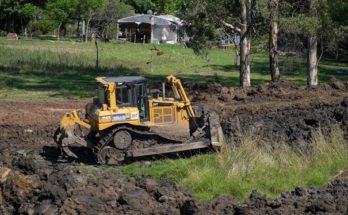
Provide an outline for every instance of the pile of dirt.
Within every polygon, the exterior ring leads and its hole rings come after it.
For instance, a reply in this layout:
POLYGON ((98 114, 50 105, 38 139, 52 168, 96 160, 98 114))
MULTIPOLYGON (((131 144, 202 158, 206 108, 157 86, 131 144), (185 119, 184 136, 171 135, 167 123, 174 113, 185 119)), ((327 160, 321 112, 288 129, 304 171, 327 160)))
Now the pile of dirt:
POLYGON ((348 109, 347 104, 348 98, 346 97, 342 104, 336 105, 324 105, 320 104, 310 108, 288 108, 276 111, 259 114, 253 114, 246 110, 240 110, 240 112, 228 113, 222 112, 222 123, 223 129, 227 135, 235 140, 245 135, 256 135, 266 137, 271 140, 277 141, 284 140, 291 144, 304 144, 318 134, 316 133, 320 131, 327 135, 332 128, 340 126, 345 133, 345 136, 348 140, 348 109))
POLYGON ((345 133, 345 136, 348 140, 348 100, 347 95, 348 83, 344 83, 339 80, 334 79, 328 84, 324 84, 314 88, 309 88, 305 86, 300 86, 284 81, 274 84, 263 84, 258 86, 247 88, 227 88, 212 82, 201 85, 195 85, 190 88, 194 93, 193 99, 197 104, 217 110, 220 116, 225 135, 234 141, 238 141, 241 136, 248 135, 258 135, 274 141, 284 140, 293 145, 302 145, 310 140, 319 131, 328 134, 331 128, 339 125, 345 133))
POLYGON ((0 214, 7 214, 302 214, 306 213, 313 214, 346 214, 348 210, 348 180, 335 180, 326 187, 321 189, 313 188, 307 189, 299 187, 293 191, 284 193, 276 200, 269 199, 256 192, 252 193, 250 197, 242 204, 237 203, 231 196, 223 197, 217 197, 209 202, 200 202, 196 200, 185 190, 169 182, 162 182, 152 179, 141 177, 132 177, 124 174, 117 168, 71 164, 51 164, 33 153, 25 155, 16 155, 17 159, 13 159, 11 164, 12 168, 0 168, 0 214))
POLYGON ((166 183, 143 177, 136 178, 122 174, 120 169, 107 167, 81 165, 67 164, 52 164, 46 161, 35 153, 29 153, 25 155, 13 154, 10 166, 13 168, 0 168, 0 214, 22 214, 26 213, 31 214, 193 214, 198 204, 187 191, 177 187, 171 183, 166 183), (23 182, 26 186, 21 185, 23 182))
POLYGON ((343 83, 342 81, 333 79, 330 83, 311 88, 305 86, 301 86, 285 81, 273 84, 268 83, 250 87, 248 88, 227 88, 217 83, 211 82, 207 84, 197 84, 188 87, 191 100, 196 103, 211 107, 211 108, 231 111, 248 110, 255 114, 259 113, 279 110, 285 108, 291 108, 295 107, 300 108, 307 108, 317 104, 338 104, 345 95, 348 88, 348 83, 343 83))

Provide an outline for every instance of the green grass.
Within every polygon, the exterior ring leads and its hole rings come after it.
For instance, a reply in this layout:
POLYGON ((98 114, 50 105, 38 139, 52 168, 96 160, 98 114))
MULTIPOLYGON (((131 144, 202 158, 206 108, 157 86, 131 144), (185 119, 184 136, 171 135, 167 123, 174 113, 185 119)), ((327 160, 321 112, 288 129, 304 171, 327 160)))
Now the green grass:
MULTIPOLYGON (((233 65, 234 61, 234 49, 227 50, 215 49, 211 50, 207 59, 195 55, 191 49, 183 48, 177 45, 158 45, 157 47, 164 51, 164 55, 157 56, 155 52, 149 50, 154 47, 149 44, 134 44, 130 43, 122 44, 107 43, 99 42, 100 50, 100 69, 96 72, 95 65, 96 56, 94 43, 79 43, 64 41, 52 41, 30 40, 8 41, 4 38, 0 38, 0 99, 32 99, 65 98, 82 98, 94 96, 94 78, 98 76, 142 75, 148 78, 150 82, 163 82, 165 75, 174 74, 190 82, 205 82, 209 80, 216 80, 226 86, 239 86, 239 72, 238 67, 233 65)), ((306 83, 305 72, 306 68, 305 59, 283 55, 280 59, 280 66, 283 78, 302 84, 306 83)), ((268 60, 267 53, 252 54, 252 84, 271 81, 268 69, 268 60)), ((348 70, 348 65, 327 61, 322 61, 319 77, 321 81, 326 81, 333 77, 343 80, 348 80, 348 75, 337 75, 336 70, 348 70)))
POLYGON ((277 147, 270 148, 270 144, 262 141, 256 138, 245 137, 242 144, 233 149, 226 148, 217 153, 200 155, 189 159, 165 160, 153 166, 145 168, 138 167, 137 163, 126 166, 123 171, 129 174, 150 176, 164 180, 171 180, 182 186, 187 187, 193 194, 198 199, 206 201, 211 199, 216 195, 233 195, 237 200, 242 201, 246 199, 250 194, 252 190, 256 190, 272 198, 278 197, 281 192, 292 190, 297 186, 323 186, 329 182, 339 170, 348 170, 348 152, 346 144, 341 131, 334 131, 330 137, 325 139, 320 133, 317 139, 312 141, 310 150, 292 150, 287 144, 278 144, 277 147))

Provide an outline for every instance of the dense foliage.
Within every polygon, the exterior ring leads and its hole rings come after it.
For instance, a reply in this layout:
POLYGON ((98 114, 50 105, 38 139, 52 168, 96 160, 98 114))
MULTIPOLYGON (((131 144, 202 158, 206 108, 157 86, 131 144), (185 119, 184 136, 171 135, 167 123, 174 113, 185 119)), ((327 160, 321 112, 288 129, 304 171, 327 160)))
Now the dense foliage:
POLYGON ((153 13, 160 14, 168 14, 179 15, 184 12, 189 1, 185 0, 99 0, 45 0, 41 1, 35 0, 0 0, 0 30, 4 32, 10 32, 23 33, 26 27, 32 27, 33 30, 42 30, 45 34, 48 29, 52 30, 60 25, 64 26, 69 23, 75 23, 81 20, 95 19, 99 24, 106 28, 107 24, 103 23, 101 25, 100 20, 103 19, 106 23, 110 23, 110 19, 115 19, 126 16, 132 13, 147 13, 150 9, 153 13))

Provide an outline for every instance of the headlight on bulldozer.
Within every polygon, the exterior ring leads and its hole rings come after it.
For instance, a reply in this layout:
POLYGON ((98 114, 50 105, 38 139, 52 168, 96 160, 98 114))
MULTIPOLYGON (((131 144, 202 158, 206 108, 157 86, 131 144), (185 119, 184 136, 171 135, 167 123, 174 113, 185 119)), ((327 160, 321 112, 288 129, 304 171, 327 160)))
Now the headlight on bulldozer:
POLYGON ((110 122, 111 120, 111 116, 109 115, 105 115, 107 116, 100 116, 99 118, 99 122, 102 122, 100 123, 105 122, 110 122))

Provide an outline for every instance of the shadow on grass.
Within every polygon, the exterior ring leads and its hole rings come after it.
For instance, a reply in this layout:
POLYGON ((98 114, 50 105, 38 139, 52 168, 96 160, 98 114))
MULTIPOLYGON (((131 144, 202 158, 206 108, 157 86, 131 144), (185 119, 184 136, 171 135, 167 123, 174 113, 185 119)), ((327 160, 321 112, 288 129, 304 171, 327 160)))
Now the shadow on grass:
MULTIPOLYGON (((62 63, 44 64, 19 60, 16 65, 6 66, 0 65, 0 89, 19 90, 34 92, 48 92, 51 97, 70 98, 84 98, 93 96, 95 91, 95 77, 102 76, 119 76, 142 75, 146 77, 150 86, 155 85, 165 80, 165 75, 144 73, 143 69, 137 68, 130 68, 120 65, 112 68, 102 67, 97 71, 94 66, 67 65, 62 63)), ((208 81, 215 81, 227 87, 235 87, 239 86, 239 66, 231 65, 208 65, 217 73, 203 76, 192 74, 179 74, 178 77, 183 79, 188 83, 204 83, 208 81), (236 73, 231 77, 226 77, 218 72, 236 73)), ((346 65, 335 64, 323 61, 319 67, 319 78, 320 82, 328 82, 334 77, 344 81, 348 81, 348 74, 344 73, 338 75, 337 71, 348 69, 346 65)), ((283 58, 280 64, 282 79, 289 79, 298 84, 306 84, 306 67, 305 63, 297 61, 293 67, 293 72, 283 71, 287 68, 287 64, 283 58)), ((268 62, 259 59, 255 59, 252 64, 252 84, 255 85, 270 81, 269 68, 268 62)))
POLYGON ((238 71, 239 69, 239 65, 217 65, 213 64, 215 65, 208 65, 205 67, 209 67, 213 69, 213 70, 227 72, 231 72, 238 71))
MULTIPOLYGON (((51 97, 76 98, 84 98, 93 96, 96 88, 95 82, 95 78, 99 76, 124 76, 141 75, 146 77, 150 87, 154 85, 159 86, 159 84, 165 80, 166 75, 154 74, 145 74, 140 68, 129 68, 122 66, 118 66, 111 69, 109 68, 101 68, 97 71, 93 66, 69 66, 57 64, 46 65, 44 69, 37 69, 33 68, 29 65, 18 65, 8 66, 0 66, 0 85, 1 89, 19 90, 35 92, 48 92, 51 97), (28 67, 30 68, 26 70, 22 69, 28 67)), ((192 74, 181 74, 177 76, 188 83, 204 83, 210 80, 217 81, 224 85, 231 86, 238 86, 239 80, 238 78, 218 79, 213 75, 209 76, 199 76, 192 74)))
POLYGON ((5 88, 30 91, 52 92, 51 97, 76 97, 80 98, 93 96, 95 88, 95 77, 102 76, 136 75, 140 73, 140 69, 131 69, 121 66, 111 69, 105 69, 103 68, 98 71, 93 67, 70 66, 58 65, 46 66, 45 71, 40 69, 38 70, 34 69, 29 71, 23 71, 21 66, 12 66, 10 67, 0 66, 0 76, 3 76, 0 82, 1 88, 5 88))

